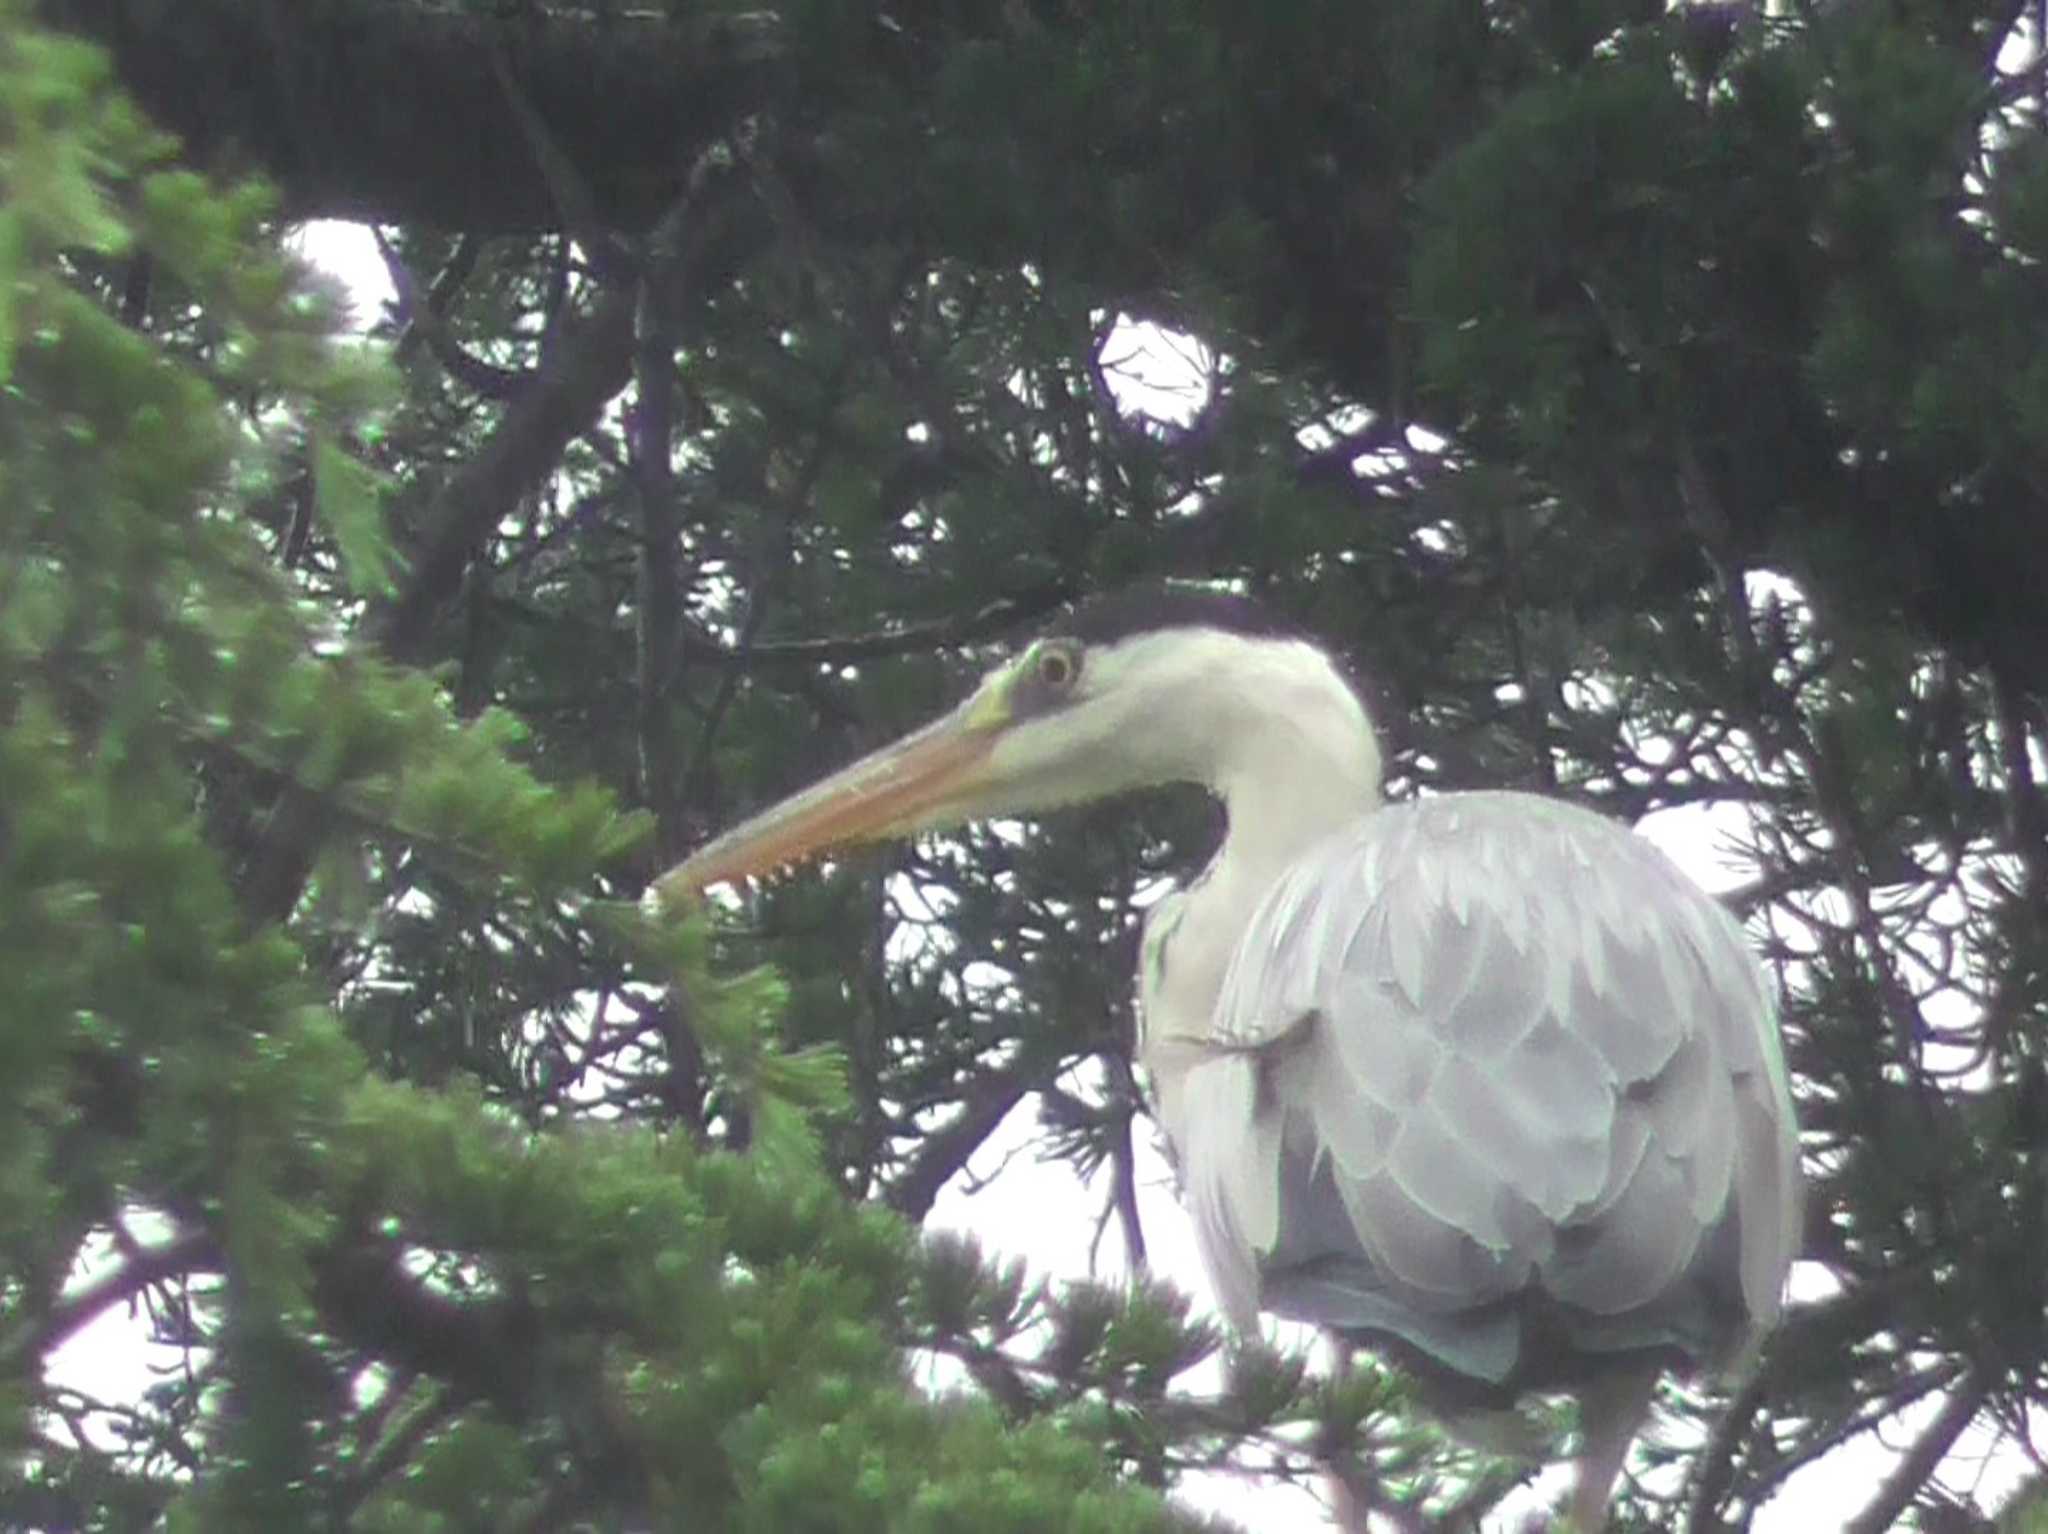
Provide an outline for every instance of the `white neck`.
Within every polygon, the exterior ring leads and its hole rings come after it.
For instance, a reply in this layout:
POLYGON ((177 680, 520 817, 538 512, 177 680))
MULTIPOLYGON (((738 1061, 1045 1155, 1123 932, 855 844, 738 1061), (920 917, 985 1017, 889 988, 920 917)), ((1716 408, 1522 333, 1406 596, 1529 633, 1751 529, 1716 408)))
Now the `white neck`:
POLYGON ((1211 1034, 1211 1019, 1227 966, 1254 909, 1289 863, 1325 836, 1375 808, 1380 800, 1380 760, 1371 725, 1355 694, 1320 652, 1303 643, 1217 635, 1218 651, 1200 689, 1209 746, 1203 779, 1225 804, 1229 829, 1212 863, 1189 888, 1163 900, 1148 913, 1140 974, 1143 1041, 1139 1055, 1161 1085, 1173 1071, 1169 1057, 1211 1034))

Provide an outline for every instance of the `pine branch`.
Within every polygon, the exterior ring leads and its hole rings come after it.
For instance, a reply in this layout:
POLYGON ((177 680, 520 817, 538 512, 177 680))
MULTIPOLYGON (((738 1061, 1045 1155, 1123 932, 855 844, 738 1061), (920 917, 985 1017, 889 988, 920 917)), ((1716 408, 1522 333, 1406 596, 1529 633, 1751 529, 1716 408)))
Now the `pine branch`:
POLYGON ((1979 1371, 1971 1368, 1955 1384, 1945 1405, 1886 1476, 1872 1500, 1844 1526, 1844 1534, 1883 1534, 1894 1527, 1987 1400, 1990 1388, 1979 1371))
POLYGON ((142 1249, 49 1310, 17 1336, 5 1350, 4 1373, 35 1373, 48 1354, 113 1308, 134 1299, 150 1287, 201 1268, 216 1266, 221 1260, 219 1245, 207 1234, 184 1235, 160 1246, 142 1249))

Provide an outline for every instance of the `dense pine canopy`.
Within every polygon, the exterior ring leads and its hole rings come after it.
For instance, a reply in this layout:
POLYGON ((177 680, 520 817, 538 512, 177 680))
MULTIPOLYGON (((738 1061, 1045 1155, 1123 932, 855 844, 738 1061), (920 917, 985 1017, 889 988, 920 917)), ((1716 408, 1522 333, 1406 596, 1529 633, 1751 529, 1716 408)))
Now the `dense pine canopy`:
POLYGON ((1229 584, 1319 633, 1368 679, 1400 794, 1514 785, 1581 799, 1625 820, 1683 808, 1736 871, 1731 896, 1780 986, 1813 1191, 1797 1305, 1733 1399, 1674 1389, 1623 1510, 1631 1528, 1739 1528, 1842 1444, 1888 1447, 1838 1491, 1843 1528, 2025 1526, 2048 1393, 2048 67, 2039 0, 1664 5, 1655 0, 1280 0, 1264 5, 991 0, 900 6, 417 0, 0 0, 0 1465, 0 1529, 1121 1531, 1196 1527, 1181 1479, 1225 1463, 1308 1484, 1337 1459, 1407 1524, 1484 1514, 1523 1472, 1446 1442, 1369 1359, 1334 1380, 1285 1350, 1231 1343, 1166 1283, 1092 1285, 1030 1263, 1033 1223, 1101 1217, 1142 1260, 1134 1184, 1154 1131, 1125 1053, 1138 910, 1214 846, 1216 811, 1182 791, 845 858, 677 929, 634 904, 650 877, 710 832, 953 701, 1001 642, 1080 596, 1171 575, 1229 584), (1024 1124, 1075 1172, 1070 1207, 1011 1222, 1008 1265, 917 1227, 1002 1126, 1024 1124), (284 242, 315 216, 371 224, 398 294, 361 339, 284 242), (164 1369, 103 1393, 67 1343, 136 1350, 164 1369), (1176 393, 1130 381, 1177 348, 1176 393))

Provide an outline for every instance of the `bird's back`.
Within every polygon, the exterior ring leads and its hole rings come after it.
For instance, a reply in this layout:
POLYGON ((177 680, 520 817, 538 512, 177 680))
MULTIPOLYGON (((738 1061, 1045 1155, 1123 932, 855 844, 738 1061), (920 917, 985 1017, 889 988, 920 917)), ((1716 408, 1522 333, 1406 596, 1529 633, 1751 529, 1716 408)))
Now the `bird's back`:
POLYGON ((1727 1365, 1774 1320, 1799 1220, 1799 1186, 1792 1112, 1769 993, 1734 921, 1648 843, 1599 816, 1550 799, 1474 792, 1377 810, 1296 859, 1255 911, 1225 980, 1206 1047, 1183 1053, 1168 1117, 1204 1252, 1226 1303, 1243 1318, 1260 1308, 1378 1342, 1478 1400, 1570 1385, 1649 1357, 1727 1365))

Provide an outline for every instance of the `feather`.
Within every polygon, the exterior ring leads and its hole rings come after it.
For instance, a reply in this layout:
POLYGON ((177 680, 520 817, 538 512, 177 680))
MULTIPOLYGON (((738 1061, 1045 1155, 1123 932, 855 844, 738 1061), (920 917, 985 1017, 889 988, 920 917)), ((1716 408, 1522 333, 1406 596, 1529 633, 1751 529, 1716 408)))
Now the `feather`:
POLYGON ((1647 843, 1591 813, 1528 795, 1473 793, 1376 811, 1293 861, 1254 913, 1219 992, 1213 1036, 1257 1053, 1258 1067, 1194 1068, 1203 1094, 1185 1112, 1208 1145, 1181 1148, 1200 1237, 1234 1313, 1253 1303, 1353 1333, 1396 1336, 1453 1371, 1495 1383, 1605 1369, 1614 1352, 1679 1347, 1710 1357, 1730 1354, 1772 1317, 1797 1226, 1797 1165, 1790 1105, 1767 992, 1733 922, 1647 843), (1524 1335, 1519 1296, 1551 1306, 1541 1347, 1524 1335))
POLYGON ((1528 1121, 1551 1131, 1558 1140, 1587 1137, 1604 1138, 1612 1126, 1617 1079, 1602 1057, 1553 1013, 1545 1016, 1499 1066, 1500 1087, 1508 1103, 1528 1121))
POLYGON ((1652 1305, 1662 1298, 1688 1266, 1704 1232, 1684 1195, 1679 1167, 1670 1157, 1653 1152, 1643 1157, 1623 1193, 1597 1221, 1573 1227, 1543 1275, 1544 1288, 1557 1298, 1598 1315, 1611 1316, 1652 1305))
POLYGON ((1510 1254, 1484 1254, 1469 1234, 1429 1213, 1396 1178, 1383 1171, 1364 1180, 1341 1179, 1336 1186, 1360 1246, 1353 1256, 1362 1258, 1378 1289, 1402 1297, 1417 1308, 1433 1312, 1450 1312, 1469 1308, 1481 1298, 1494 1298, 1512 1288, 1523 1273, 1510 1254))
POLYGON ((1405 1198, 1449 1228, 1461 1232, 1482 1247, 1500 1252, 1509 1244, 1497 1216, 1496 1195, 1501 1181, 1433 1111, 1409 1116, 1398 1129, 1388 1155, 1386 1171, 1405 1198))
MULTIPOLYGON (((1741 1231, 1740 1270, 1742 1300, 1762 1331, 1777 1320, 1785 1269, 1796 1251, 1802 1214, 1796 1157, 1750 1154, 1736 1161, 1734 1203, 1741 1231)), ((1745 1147, 1771 1147, 1780 1140, 1785 1123, 1751 1077, 1736 1095, 1735 1137, 1745 1147)))
POLYGON ((1185 1199, 1193 1217, 1200 1251, 1224 1312, 1242 1327, 1256 1325, 1259 1288, 1255 1255, 1274 1246, 1278 1223, 1279 1132, 1277 1120, 1262 1121, 1257 1104, 1257 1065, 1250 1055, 1218 1052, 1188 1071, 1183 1084, 1186 1123, 1201 1127, 1180 1146, 1185 1199))
POLYGON ((1539 970, 1546 967, 1539 956, 1518 954, 1495 929, 1468 921, 1462 928, 1443 934, 1448 963, 1432 977, 1431 997, 1445 1037, 1474 1059, 1495 1062, 1527 1037, 1545 1013, 1539 970))
POLYGON ((1362 1179, 1380 1171, 1401 1119, 1394 1110, 1360 1093, 1348 1071, 1327 1069, 1325 1052, 1305 1050, 1275 1072, 1276 1097, 1294 1106, 1292 1117, 1304 1125, 1303 1133, 1318 1152, 1351 1178, 1362 1179))

